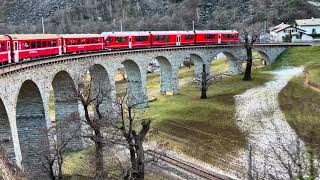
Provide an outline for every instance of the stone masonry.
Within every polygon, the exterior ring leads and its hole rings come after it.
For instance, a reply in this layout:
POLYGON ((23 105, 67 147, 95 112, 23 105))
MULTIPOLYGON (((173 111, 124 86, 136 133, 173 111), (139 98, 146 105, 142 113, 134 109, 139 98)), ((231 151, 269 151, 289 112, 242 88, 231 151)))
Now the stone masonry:
MULTIPOLYGON (((29 66, 3 74, 4 69, 0 69, 0 138, 7 139, 5 146, 12 159, 16 161, 17 165, 22 168, 29 177, 38 178, 44 174, 40 164, 42 160, 34 151, 49 153, 50 145, 46 131, 39 131, 40 128, 44 130, 52 126, 49 111, 49 105, 50 91, 53 87, 55 102, 56 123, 62 122, 72 114, 83 117, 83 110, 78 102, 67 100, 74 93, 74 89, 81 82, 84 75, 89 72, 93 79, 95 89, 101 85, 102 89, 110 89, 110 99, 104 102, 103 106, 106 110, 111 107, 111 102, 115 97, 115 78, 118 68, 124 66, 126 70, 128 78, 128 94, 140 102, 145 102, 141 106, 146 108, 147 104, 146 75, 149 63, 156 59, 160 63, 161 85, 160 91, 163 95, 168 92, 175 94, 179 94, 178 79, 178 71, 185 59, 191 59, 195 65, 195 76, 200 75, 202 70, 202 64, 210 65, 214 59, 219 53, 223 53, 227 56, 229 63, 229 72, 235 74, 240 73, 242 65, 245 59, 245 53, 244 49, 238 46, 214 46, 210 47, 193 47, 167 48, 147 50, 135 50, 123 52, 109 52, 84 55, 77 55, 65 57, 59 57, 52 59, 39 62, 35 65, 25 64, 29 66)), ((257 47, 256 50, 262 54, 266 60, 268 64, 272 63, 287 47, 276 46, 274 47, 257 47)), ((81 141, 77 140, 72 144, 73 148, 77 148, 81 147, 81 141)))

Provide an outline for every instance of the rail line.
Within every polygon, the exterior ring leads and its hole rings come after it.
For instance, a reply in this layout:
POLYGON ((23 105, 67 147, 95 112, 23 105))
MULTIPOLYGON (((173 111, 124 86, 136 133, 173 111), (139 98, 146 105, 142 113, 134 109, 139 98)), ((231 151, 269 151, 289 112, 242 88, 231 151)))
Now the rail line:
POLYGON ((209 172, 207 171, 193 166, 187 163, 175 158, 150 150, 149 150, 145 152, 145 153, 152 156, 155 156, 162 161, 177 167, 184 170, 188 172, 204 179, 213 180, 228 180, 233 178, 231 178, 220 174, 209 172))

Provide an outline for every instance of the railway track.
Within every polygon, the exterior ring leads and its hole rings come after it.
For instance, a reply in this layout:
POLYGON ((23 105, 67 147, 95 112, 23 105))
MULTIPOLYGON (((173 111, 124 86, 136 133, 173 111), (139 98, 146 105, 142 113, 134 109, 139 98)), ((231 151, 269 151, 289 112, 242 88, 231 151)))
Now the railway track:
POLYGON ((157 158, 164 162, 177 167, 184 170, 201 178, 211 180, 223 180, 232 179, 228 177, 220 174, 209 172, 207 171, 194 166, 175 158, 150 150, 149 150, 145 152, 145 153, 152 156, 157 156, 157 158))

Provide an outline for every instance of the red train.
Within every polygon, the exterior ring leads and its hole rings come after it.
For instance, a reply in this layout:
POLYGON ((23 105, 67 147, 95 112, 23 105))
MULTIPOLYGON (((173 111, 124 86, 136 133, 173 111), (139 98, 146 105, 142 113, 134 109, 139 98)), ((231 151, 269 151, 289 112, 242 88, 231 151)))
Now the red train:
POLYGON ((75 53, 88 52, 103 50, 147 48, 179 46, 198 45, 224 44, 239 43, 240 40, 238 31, 228 30, 219 31, 213 30, 208 30, 206 31, 162 31, 140 32, 104 32, 101 34, 23 34, 16 34, 0 35, 0 64, 15 63, 39 57, 52 56, 75 53))

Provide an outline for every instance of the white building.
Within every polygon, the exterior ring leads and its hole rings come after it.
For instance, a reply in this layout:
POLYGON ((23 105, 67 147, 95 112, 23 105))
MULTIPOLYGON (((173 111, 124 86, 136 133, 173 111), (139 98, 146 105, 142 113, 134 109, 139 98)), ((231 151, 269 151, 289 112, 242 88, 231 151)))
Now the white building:
POLYGON ((308 41, 312 41, 312 37, 306 34, 306 31, 304 30, 289 24, 282 23, 278 25, 269 29, 270 31, 271 38, 272 42, 280 42, 278 43, 285 42, 297 42, 308 41))
POLYGON ((306 34, 311 35, 319 34, 320 36, 320 18, 312 18, 310 19, 306 19, 296 20, 296 23, 297 27, 306 31, 306 34))

